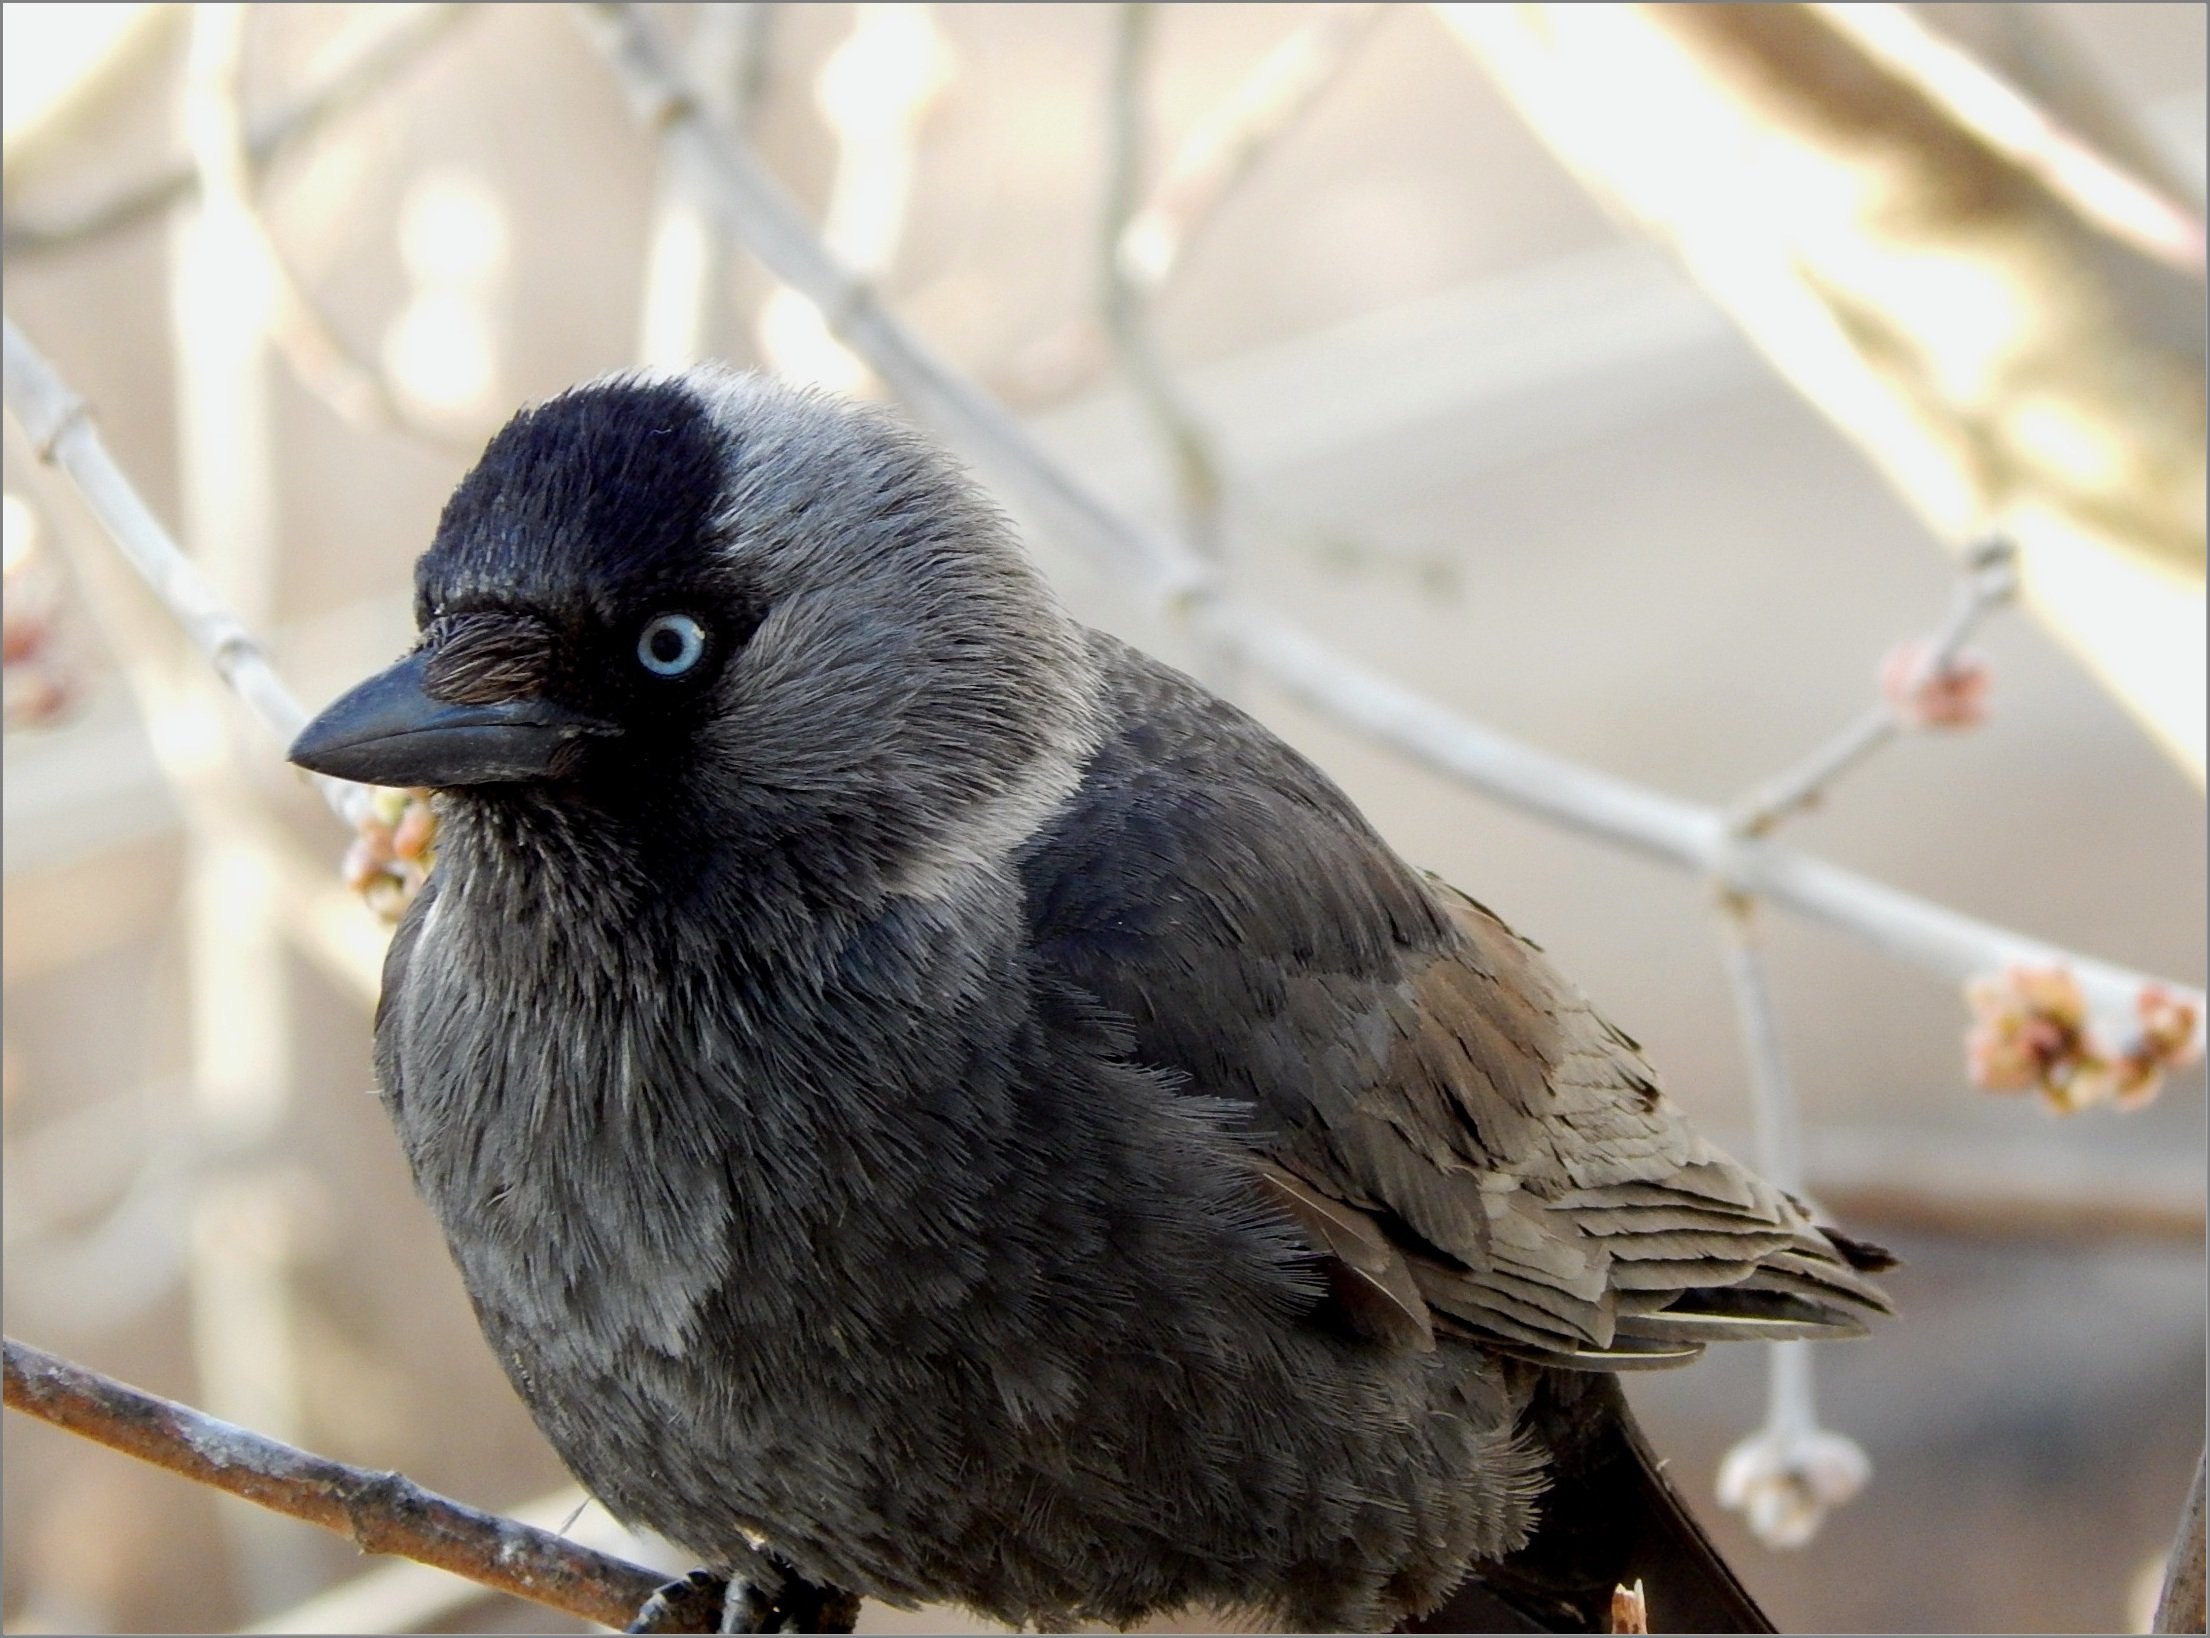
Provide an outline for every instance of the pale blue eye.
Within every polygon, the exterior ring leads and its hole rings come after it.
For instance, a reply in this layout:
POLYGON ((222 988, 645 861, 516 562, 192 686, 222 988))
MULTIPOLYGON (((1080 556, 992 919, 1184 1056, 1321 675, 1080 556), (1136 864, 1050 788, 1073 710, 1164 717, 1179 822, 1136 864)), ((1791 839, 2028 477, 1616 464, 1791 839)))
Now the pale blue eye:
POLYGON ((705 632, 700 623, 688 615, 671 613, 657 616, 642 629, 637 648, 638 660, 648 671, 663 677, 680 676, 693 668, 702 656, 705 644, 705 632))

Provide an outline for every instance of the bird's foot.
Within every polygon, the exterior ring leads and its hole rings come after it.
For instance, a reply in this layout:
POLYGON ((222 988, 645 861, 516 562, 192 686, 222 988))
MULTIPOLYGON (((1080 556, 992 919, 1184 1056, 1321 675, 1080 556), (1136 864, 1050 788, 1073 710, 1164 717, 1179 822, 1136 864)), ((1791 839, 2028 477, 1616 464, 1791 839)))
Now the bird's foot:
POLYGON ((850 1634, 859 1614, 860 1596, 834 1587, 811 1582, 765 1554, 757 1555, 754 1571, 749 1577, 731 1577, 720 1630, 725 1633, 779 1633, 850 1634))
POLYGON ((701 1567, 682 1578, 664 1583, 647 1599, 624 1631, 630 1634, 700 1634, 717 1632, 730 1588, 730 1579, 701 1567))
POLYGON ((647 1600, 626 1632, 656 1634, 763 1634, 788 1633, 849 1634, 859 1614, 859 1596, 808 1581, 764 1553, 755 1553, 741 1573, 727 1576, 703 1568, 663 1585, 647 1600))

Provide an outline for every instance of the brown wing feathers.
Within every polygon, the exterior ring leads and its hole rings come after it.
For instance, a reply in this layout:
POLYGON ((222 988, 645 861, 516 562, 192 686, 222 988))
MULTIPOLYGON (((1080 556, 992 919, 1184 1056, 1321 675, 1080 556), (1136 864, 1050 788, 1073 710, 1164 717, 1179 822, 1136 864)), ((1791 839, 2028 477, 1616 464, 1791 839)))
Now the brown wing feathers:
POLYGON ((1315 1245, 1326 1253, 1323 1265, 1332 1295, 1362 1333, 1424 1352, 1435 1349, 1435 1336, 1429 1307, 1417 1287, 1404 1254, 1392 1244, 1372 1217, 1331 1199, 1276 1166, 1260 1166, 1258 1175, 1263 1191, 1304 1227, 1315 1245))
POLYGON ((1712 1342, 1861 1332, 1861 1312, 1888 1306, 1857 1269, 1884 1266, 1884 1253, 1821 1232, 1798 1206, 1695 1137, 1662 1094, 1632 1040, 1596 1016, 1538 952, 1479 906, 1437 883, 1461 938, 1382 1003, 1394 1029, 1382 1072, 1327 1125, 1343 1178, 1365 1197, 1347 1206, 1300 1180, 1273 1179, 1317 1243, 1346 1268, 1361 1328, 1431 1347, 1433 1324, 1546 1363, 1604 1369, 1682 1363, 1712 1342), (1408 1285, 1434 1314, 1424 1325, 1406 1302, 1408 1285))

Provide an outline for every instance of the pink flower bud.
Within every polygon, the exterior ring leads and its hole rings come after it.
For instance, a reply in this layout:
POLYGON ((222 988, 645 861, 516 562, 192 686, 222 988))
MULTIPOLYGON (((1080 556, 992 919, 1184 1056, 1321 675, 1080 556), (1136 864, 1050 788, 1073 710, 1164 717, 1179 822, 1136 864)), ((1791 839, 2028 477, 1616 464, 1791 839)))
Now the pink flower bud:
POLYGON ((1916 728, 1960 728, 1976 726, 1984 720, 1992 676, 1984 660, 1976 656, 1958 655, 1938 670, 1929 668, 1929 644, 1914 640, 1892 648, 1880 664, 1878 678, 1881 695, 1906 725, 1916 728))

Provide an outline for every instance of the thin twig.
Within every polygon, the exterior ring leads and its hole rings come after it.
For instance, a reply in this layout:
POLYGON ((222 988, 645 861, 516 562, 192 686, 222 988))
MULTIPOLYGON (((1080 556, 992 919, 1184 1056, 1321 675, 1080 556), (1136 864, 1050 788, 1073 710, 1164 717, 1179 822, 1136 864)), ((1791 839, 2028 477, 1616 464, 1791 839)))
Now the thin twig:
MULTIPOLYGON (((1100 319, 1115 356, 1153 428, 1171 469, 1182 537, 1197 556, 1217 569, 1225 567, 1225 477, 1210 435, 1193 412, 1170 371, 1155 331, 1149 286, 1141 285, 1126 254, 1127 227, 1139 197, 1148 146, 1148 100, 1157 12, 1149 0, 1126 0, 1119 6, 1108 98, 1108 158, 1098 244, 1100 265, 1100 319)), ((1217 692, 1233 696, 1238 674, 1230 653, 1208 643, 1201 652, 1196 674, 1217 692)))
MULTIPOLYGON (((334 118, 358 106, 416 62, 423 52, 475 8, 458 4, 440 4, 401 9, 395 21, 379 25, 379 33, 284 106, 252 123, 245 144, 255 170, 264 169, 284 151, 327 125, 334 118)), ((200 180, 195 166, 188 161, 128 187, 69 216, 45 221, 10 219, 0 226, 0 250, 9 255, 38 255, 67 249, 155 216, 193 194, 200 180)))
MULTIPOLYGON (((725 242, 711 230, 691 192, 670 176, 659 182, 650 231, 640 317, 639 362, 648 366, 679 367, 713 354, 717 315, 727 295, 725 242)), ((749 132, 767 91, 770 36, 777 7, 768 0, 735 0, 704 7, 690 49, 698 85, 712 112, 739 131, 749 132)))
MULTIPOLYGON (((1816 1531, 1828 1507, 1847 1499, 1862 1480, 1863 1456, 1850 1441, 1819 1426, 1813 1359, 1806 1341, 1772 1343, 1767 1349, 1767 1413, 1762 1427, 1730 1451, 1720 1488, 1721 1500, 1746 1512, 1755 1531, 1770 1544, 1794 1544, 1816 1531), (1823 1484, 1820 1459, 1844 1451, 1845 1482, 1823 1484), (1845 1466, 1854 1456, 1857 1477, 1849 1482, 1845 1466)), ((1719 910, 1727 968, 1743 1032, 1760 1172, 1784 1190, 1800 1194, 1803 1184, 1802 1123, 1757 936, 1754 899, 1722 887, 1719 910)))
POLYGON ((403 1476, 332 1461, 135 1389, 10 1338, 4 1341, 6 1405, 198 1482, 349 1537, 363 1552, 404 1556, 556 1610, 618 1628, 626 1624, 667 1579, 656 1571, 576 1545, 546 1531, 465 1506, 417 1486, 403 1476))
POLYGON ((1390 12, 1376 3, 1309 5, 1298 28, 1276 45, 1222 103, 1213 108, 1176 151, 1142 207, 1127 218, 1117 251, 1138 288, 1149 292, 1162 286, 1227 201, 1283 138, 1339 79, 1358 49, 1390 12))
MULTIPOLYGON (((1801 1116, 1758 939, 1755 898, 1722 879, 1719 892, 1719 914, 1726 968, 1742 1029, 1760 1170, 1783 1189, 1800 1193, 1803 1187, 1801 1116)), ((1875 706, 1830 744, 1736 809, 1729 826, 1737 843, 1766 835, 1784 818, 1818 800, 1835 779, 1900 733, 1902 718, 1891 702, 1875 706)), ((2014 590, 2013 553, 2000 541, 1975 552, 1949 615, 1918 664, 1920 680, 1942 676, 1986 613, 2014 590)), ((1812 1359, 1802 1347, 1782 1343, 1768 1350, 1768 1412, 1761 1438, 1774 1461, 1825 1435, 1818 1427, 1812 1359)), ((1769 1521, 1760 1528, 1815 1529, 1820 1510, 1806 1508, 1776 1528, 1769 1521)))
POLYGON ((1883 1175, 1839 1172, 1814 1160, 1807 1173, 1808 1192, 1838 1220, 1875 1234, 1901 1231, 1986 1241, 2104 1244, 2121 1241, 2201 1252, 2209 1219, 2200 1198, 2188 1201, 2170 1194, 2142 1200, 2127 1193, 2122 1180, 2096 1193, 2049 1187, 2032 1180, 2001 1177, 1970 1177, 1969 1181, 1900 1179, 1883 1175))
MULTIPOLYGON (((6 403, 40 459, 64 472, 117 547, 211 665, 279 745, 288 745, 308 720, 256 640, 162 526, 104 447, 85 402, 69 389, 8 318, 4 322, 4 386, 6 403)), ((317 776, 315 782, 328 805, 350 824, 367 811, 368 788, 317 776)))
POLYGON ((1048 531, 1133 589, 1225 646, 1284 693, 1487 795, 1624 848, 1706 875, 1724 871, 1733 886, 1826 922, 1909 962, 1960 982, 2013 963, 2070 966, 2097 1011, 2129 1028, 2138 994, 2153 982, 2202 1011, 2201 991, 2061 950, 2048 943, 1971 918, 1804 854, 1730 838, 1723 814, 1542 751, 1457 715, 1324 646, 1288 621, 1219 587, 1211 569, 1170 536, 1114 512, 1090 488, 1046 455, 1004 408, 944 362, 828 254, 817 232, 748 146, 704 121, 651 27, 629 6, 586 4, 575 10, 628 92, 639 120, 681 160, 704 202, 771 273, 819 303, 833 328, 922 419, 950 439, 1048 531))
MULTIPOLYGON (((835 161, 822 216, 821 241, 825 255, 854 282, 889 276, 905 230, 915 180, 921 121, 949 78, 951 55, 927 5, 855 7, 849 33, 825 61, 815 81, 817 101, 835 142, 835 161)), ((770 291, 758 314, 757 333, 763 356, 782 374, 847 391, 860 390, 867 375, 864 361, 836 340, 834 319, 797 287, 785 283, 770 291)), ((698 105, 695 115, 716 125, 708 106, 698 105)))
MULTIPOLYGON (((1154 76, 1157 7, 1146 0, 1131 0, 1118 8, 1107 123, 1110 135, 1101 221, 1099 328, 1155 430, 1172 471, 1182 537, 1200 559, 1225 566, 1229 502, 1242 497, 1211 433, 1171 369, 1158 338, 1153 302, 1196 232, 1297 118, 1334 79, 1384 11, 1373 4, 1328 4, 1268 53, 1259 66, 1176 152, 1166 174, 1138 208, 1149 145, 1148 91, 1154 76)), ((1237 672, 1231 655, 1215 647, 1201 656, 1200 675, 1216 691, 1233 695, 1237 672)))
POLYGON ((1726 968, 1743 1034, 1760 1172, 1782 1189, 1799 1193, 1804 1183, 1800 1113, 1779 1032, 1778 1016, 1766 978, 1755 919, 1757 906, 1752 897, 1721 889, 1719 917, 1726 968))
POLYGON ((1140 286, 1125 250, 1127 228, 1136 208, 1147 145, 1147 98, 1156 12, 1146 0, 1129 0, 1118 7, 1109 101, 1110 139, 1099 244, 1101 320, 1115 353, 1167 452, 1174 475, 1183 535, 1198 556, 1217 563, 1223 555, 1222 476, 1210 441, 1172 379, 1154 335, 1147 287, 1140 286))
MULTIPOLYGON (((1738 1473, 1734 1500, 1745 1506, 1760 1534, 1776 1540, 1816 1530, 1829 1500, 1844 1499, 1856 1486, 1847 1482, 1830 1486, 1831 1496, 1822 1499, 1807 1452, 1847 1444, 1819 1427, 1812 1357, 1800 1343, 1780 1343, 1767 1350, 1768 1409, 1764 1426, 1729 1459, 1738 1473), (1740 1478, 1762 1463, 1773 1468, 1760 1482, 1740 1478)), ((1804 1189, 1802 1120, 1759 942, 1755 898, 1722 877, 1718 897, 1725 964, 1742 1028, 1760 1171, 1792 1194, 1804 1189)), ((1898 735, 1905 722, 1897 702, 1882 701, 1816 754, 1737 807, 1728 824, 1737 844, 1768 834, 1782 819, 1818 801, 1835 780, 1898 735)), ((2014 552, 2000 539, 1972 552, 1949 614, 1917 660, 1913 688, 1945 675, 1986 614, 2015 591, 2014 552)))
MULTIPOLYGON (((1324 3, 1307 6, 1301 26, 1271 49, 1228 97, 1200 122, 1171 157, 1147 199, 1127 212, 1109 253, 1137 293, 1149 295, 1161 290, 1236 191, 1341 77, 1352 56, 1391 9, 1373 3, 1324 3)), ((1029 391, 1055 397, 1072 391, 1103 369, 1108 357, 1106 325, 1087 313, 1023 349, 1009 372, 1030 382, 1029 391)))
MULTIPOLYGON (((1800 1115, 1757 938, 1754 898, 1721 888, 1720 916, 1726 967, 1743 1033, 1759 1170, 1776 1185, 1792 1193, 1801 1193, 1803 1164, 1800 1115)), ((1797 1454, 1807 1439, 1829 1437, 1818 1425, 1813 1364, 1808 1348, 1802 1342, 1782 1342, 1767 1347, 1767 1410, 1763 1427, 1740 1447, 1742 1462, 1763 1461, 1774 1470, 1722 1497, 1747 1510, 1761 1537, 1788 1530, 1815 1531, 1824 1508, 1792 1512, 1776 1523, 1773 1495, 1804 1493, 1797 1454)))
MULTIPOLYGON (((1734 822, 1744 836, 1764 836, 1793 814, 1818 804, 1838 778, 1898 736, 1908 724, 1890 702, 1872 705, 1831 742, 1757 792, 1737 810, 1734 822)), ((1928 641, 1917 664, 1915 683, 1942 676, 1957 660, 1964 646, 1989 614, 2016 594, 2015 551, 1998 537, 1969 553, 1947 617, 1928 641)))
POLYGON ((1850 39, 1866 56, 1940 108, 1956 124, 2028 172, 2088 222, 2146 256, 2200 277, 2205 267, 2205 231, 2201 216, 2099 152, 1985 63, 1931 29, 1903 6, 1851 0, 1850 4, 1818 3, 1812 6, 1830 28, 1850 39))
MULTIPOLYGON (((408 412, 381 371, 356 355, 299 279, 272 234, 255 195, 255 168, 242 109, 243 13, 230 49, 211 58, 207 72, 187 78, 187 121, 204 210, 227 224, 238 252, 258 263, 270 300, 267 334, 301 385, 348 424, 362 431, 399 433, 449 453, 472 453, 475 445, 430 426, 408 412)), ((194 18, 204 28, 206 12, 194 18)))
POLYGON ((2198 1633, 2205 1630, 2205 1460, 2200 1456, 2189 1499, 2185 1502, 2152 1629, 2155 1633, 2198 1633))

